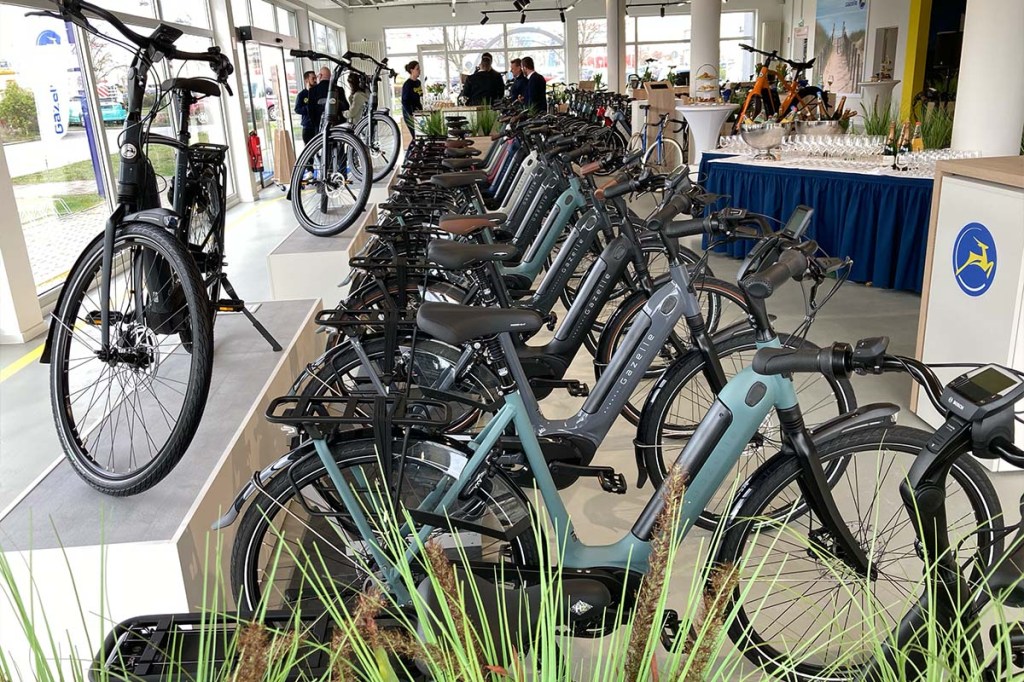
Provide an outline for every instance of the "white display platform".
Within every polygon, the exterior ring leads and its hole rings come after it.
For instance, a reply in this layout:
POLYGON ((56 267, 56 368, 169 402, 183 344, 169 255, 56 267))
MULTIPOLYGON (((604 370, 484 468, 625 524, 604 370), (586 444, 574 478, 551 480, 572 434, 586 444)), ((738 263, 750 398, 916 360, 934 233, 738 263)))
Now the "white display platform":
MULTIPOLYGON (((263 417, 270 399, 286 393, 303 366, 322 351, 323 337, 316 334, 315 315, 322 305, 316 300, 262 303, 256 314, 284 348, 276 354, 240 313, 217 316, 213 378, 203 421, 187 453, 175 469, 157 486, 136 496, 115 499, 95 491, 78 478, 64 460, 43 478, 0 521, 0 545, 23 599, 28 600, 33 582, 37 631, 47 651, 51 636, 65 661, 73 650, 78 658, 90 659, 113 623, 138 615, 194 611, 204 603, 204 585, 229 592, 229 559, 235 526, 216 533, 209 530, 253 472, 276 460, 287 448, 287 435, 263 417)), ((0 630, 3 646, 20 668, 23 679, 34 679, 27 645, 21 635, 21 627, 7 599, 0 599, 0 630)), ((19 456, 50 457, 60 453, 25 453, 19 456)))
POLYGON ((338 236, 332 237, 320 237, 310 234, 301 227, 297 227, 268 254, 267 259, 271 290, 273 300, 322 299, 326 306, 334 306, 341 299, 342 290, 338 287, 349 273, 349 250, 355 237, 366 225, 375 223, 377 216, 376 203, 371 203, 356 224, 338 236))
MULTIPOLYGON (((925 363, 996 363, 1024 370, 1024 193, 1024 157, 1007 157, 938 162, 923 288, 917 354, 925 363)), ((911 407, 916 399, 916 412, 936 428, 942 422, 925 395, 915 387, 911 407)), ((936 372, 942 381, 949 381, 965 370, 961 369, 941 369, 936 372)), ((981 460, 999 471, 1013 468, 999 460, 981 460)), ((1017 443, 1024 442, 1024 428, 1017 424, 1017 443)))

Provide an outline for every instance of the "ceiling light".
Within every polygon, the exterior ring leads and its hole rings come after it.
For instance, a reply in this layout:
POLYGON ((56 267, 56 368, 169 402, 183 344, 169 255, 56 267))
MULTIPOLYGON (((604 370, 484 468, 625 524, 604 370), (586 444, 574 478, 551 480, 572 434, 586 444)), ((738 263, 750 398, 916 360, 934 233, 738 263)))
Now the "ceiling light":
POLYGON ((525 12, 522 12, 521 15, 521 19, 520 23, 524 25, 526 20, 526 16, 525 12))
POLYGON ((566 7, 564 11, 566 12, 570 12, 575 8, 576 4, 574 3, 566 7))
POLYGON ((489 16, 485 13, 484 13, 480 23, 482 25, 486 24, 489 20, 489 16))
POLYGON ((520 0, 514 0, 513 4, 516 10, 521 10, 525 7, 520 0))
POLYGON ((559 14, 561 22, 562 24, 566 23, 565 12, 564 10, 559 10, 559 14))
POLYGON ((666 13, 665 7, 663 4, 660 8, 660 15, 663 19, 665 16, 665 11, 666 13))

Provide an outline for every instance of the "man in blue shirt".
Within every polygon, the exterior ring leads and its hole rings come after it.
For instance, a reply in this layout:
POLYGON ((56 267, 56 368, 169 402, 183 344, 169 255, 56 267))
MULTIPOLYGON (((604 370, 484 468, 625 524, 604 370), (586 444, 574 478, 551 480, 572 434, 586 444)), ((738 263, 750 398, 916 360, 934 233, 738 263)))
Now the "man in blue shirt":
POLYGON ((510 99, 514 102, 525 102, 527 78, 523 72, 522 67, 522 59, 516 58, 510 62, 511 72, 513 77, 510 88, 510 99))
POLYGON ((312 71, 305 71, 303 77, 305 88, 298 93, 294 109, 296 113, 301 115, 302 138, 305 145, 314 137, 317 131, 322 113, 321 107, 311 100, 311 91, 316 84, 316 73, 312 71))
POLYGON ((523 70, 527 77, 525 99, 525 105, 529 108, 533 110, 534 114, 543 114, 547 111, 546 88, 546 81, 543 76, 535 71, 533 58, 528 56, 522 58, 522 64, 523 70))

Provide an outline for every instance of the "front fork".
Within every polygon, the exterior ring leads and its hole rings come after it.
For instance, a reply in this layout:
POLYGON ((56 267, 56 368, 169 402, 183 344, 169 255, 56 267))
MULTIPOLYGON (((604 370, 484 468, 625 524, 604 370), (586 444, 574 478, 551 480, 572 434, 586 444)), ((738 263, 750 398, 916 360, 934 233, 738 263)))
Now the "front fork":
POLYGON ((116 231, 122 220, 126 209, 123 204, 119 204, 105 223, 101 267, 100 297, 101 347, 103 353, 110 352, 110 293, 113 274, 113 256, 116 231))

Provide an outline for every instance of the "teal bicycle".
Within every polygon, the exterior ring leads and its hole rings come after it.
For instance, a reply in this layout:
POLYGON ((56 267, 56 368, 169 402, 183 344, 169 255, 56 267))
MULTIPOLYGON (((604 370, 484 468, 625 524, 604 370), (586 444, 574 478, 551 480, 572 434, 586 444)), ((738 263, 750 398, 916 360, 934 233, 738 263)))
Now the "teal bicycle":
MULTIPOLYGON (((519 360, 512 334, 537 332, 544 321, 533 311, 423 303, 416 314, 418 327, 449 344, 481 343, 502 380, 494 418, 467 444, 427 433, 414 405, 399 397, 279 398, 267 410, 270 421, 302 428, 312 439, 270 467, 277 475, 253 478, 259 493, 242 517, 232 553, 231 582, 241 611, 261 608, 295 608, 312 597, 311 580, 334 586, 341 595, 379 584, 401 604, 411 596, 384 549, 374 509, 381 490, 408 512, 413 524, 399 530, 410 539, 404 557, 414 566, 419 542, 442 535, 462 546, 481 574, 472 576, 484 591, 505 589, 485 582, 497 563, 509 563, 528 585, 542 558, 528 496, 511 479, 515 472, 528 469, 561 546, 563 574, 570 604, 584 603, 567 617, 575 635, 602 636, 619 625, 617 613, 628 614, 647 564, 654 524, 664 502, 660 485, 625 535, 609 545, 591 545, 578 537, 553 475, 561 470, 608 483, 609 468, 555 463, 539 442, 569 423, 584 429, 619 413, 646 371, 647 349, 661 349, 675 325, 685 314, 687 272, 677 253, 676 238, 704 233, 707 224, 701 219, 657 224, 668 253, 670 277, 652 295, 624 343, 629 350, 618 355, 577 414, 565 421, 543 419, 519 360), (336 425, 356 422, 369 399, 375 404, 363 431, 335 432, 336 425), (312 557, 311 565, 288 565, 288 560, 312 557)), ((830 549, 830 559, 867 578, 877 574, 878 559, 860 531, 872 512, 870 493, 860 505, 839 504, 831 491, 853 489, 835 475, 860 471, 852 462, 882 462, 905 453, 887 447, 894 430, 895 405, 870 405, 831 420, 808 432, 790 377, 759 374, 747 367, 727 383, 676 459, 688 486, 681 514, 685 530, 691 528, 771 414, 777 416, 787 447, 765 466, 795 471, 803 498, 764 510, 769 519, 789 517, 796 503, 815 521, 813 540, 830 549)), ((760 348, 782 347, 766 309, 766 299, 788 278, 811 280, 815 291, 843 262, 814 257, 815 243, 778 240, 765 241, 744 264, 742 285, 760 348)), ((963 485, 969 511, 959 521, 951 516, 951 535, 985 524, 993 506, 975 497, 977 486, 963 485)), ((884 552, 913 555, 913 531, 901 534, 896 529, 884 552)), ((774 645, 772 661, 787 661, 792 633, 755 641, 774 645)), ((956 483, 983 477, 975 463, 966 461, 951 476, 956 483)), ((521 588, 504 601, 535 615, 539 610, 521 588)), ((217 526, 228 526, 238 517, 246 496, 241 496, 217 526)), ((857 362, 871 364, 882 351, 869 346, 858 349, 857 362)), ((663 641, 674 642, 673 619, 666 619, 663 641)), ((898 586, 915 579, 913 573, 892 578, 898 586)), ((759 634, 744 630, 744 647, 759 634)))

